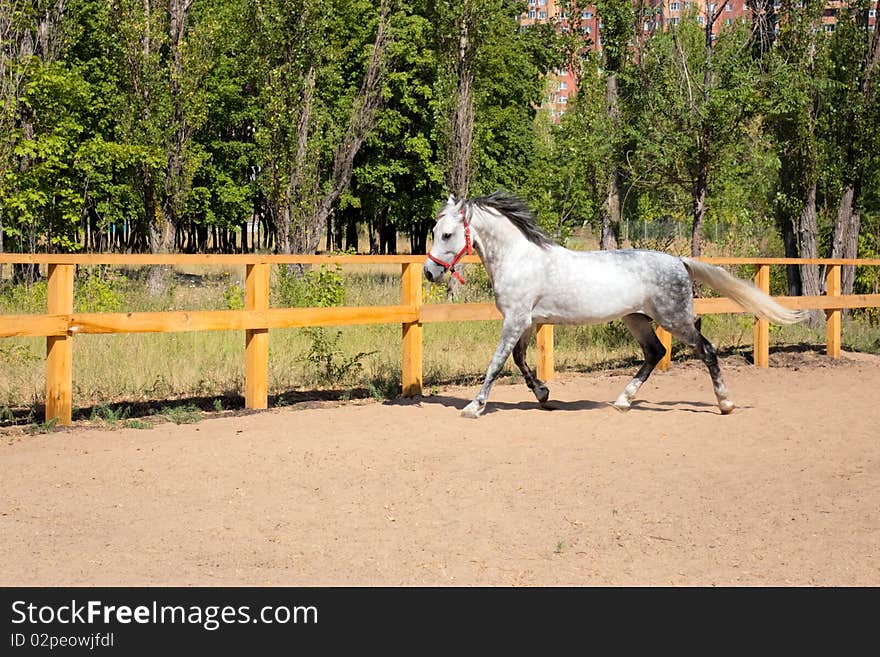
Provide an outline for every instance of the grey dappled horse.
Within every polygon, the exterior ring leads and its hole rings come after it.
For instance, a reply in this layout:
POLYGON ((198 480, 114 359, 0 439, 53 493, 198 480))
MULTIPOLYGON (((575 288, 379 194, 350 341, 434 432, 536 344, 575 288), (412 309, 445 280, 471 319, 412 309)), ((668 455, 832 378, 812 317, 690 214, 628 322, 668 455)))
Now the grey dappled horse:
POLYGON ((693 281, 705 284, 734 300, 751 313, 782 325, 802 320, 804 314, 784 308, 749 282, 734 277, 721 268, 688 258, 649 250, 572 251, 554 243, 536 225, 535 218, 523 201, 512 195, 499 192, 466 200, 448 199, 433 230, 433 244, 423 269, 428 281, 439 281, 448 269, 461 280, 454 267, 463 256, 475 249, 488 273, 494 292, 496 304, 503 317, 501 337, 478 395, 461 411, 463 416, 476 418, 484 411, 491 386, 511 353, 527 384, 542 405, 548 400, 549 390, 526 364, 526 349, 534 324, 589 324, 621 319, 642 346, 645 362, 614 403, 619 410, 629 410, 631 400, 666 352, 652 328, 652 319, 685 344, 690 345, 708 367, 721 414, 731 413, 734 407, 724 384, 713 345, 700 333, 693 309, 693 281))

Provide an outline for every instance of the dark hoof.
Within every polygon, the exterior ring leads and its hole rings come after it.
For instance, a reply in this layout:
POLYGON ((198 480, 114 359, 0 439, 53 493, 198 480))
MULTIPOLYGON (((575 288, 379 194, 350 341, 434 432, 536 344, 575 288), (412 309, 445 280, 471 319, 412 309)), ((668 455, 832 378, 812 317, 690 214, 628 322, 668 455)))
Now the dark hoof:
POLYGON ((549 397, 549 389, 545 385, 541 385, 533 389, 533 392, 539 404, 544 405, 548 401, 549 397))

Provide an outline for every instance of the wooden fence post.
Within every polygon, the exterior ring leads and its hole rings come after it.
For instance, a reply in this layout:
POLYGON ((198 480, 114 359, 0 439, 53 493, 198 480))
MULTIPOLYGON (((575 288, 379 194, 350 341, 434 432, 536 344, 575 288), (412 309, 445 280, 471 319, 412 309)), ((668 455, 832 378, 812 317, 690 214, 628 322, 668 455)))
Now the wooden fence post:
MULTIPOLYGON (((826 355, 836 359, 841 357, 841 325, 842 311, 839 309, 826 309, 826 355)), ((839 296, 841 292, 841 265, 829 265, 826 270, 826 294, 828 297, 839 296)))
MULTIPOLYGON (((417 318, 416 322, 402 323, 402 394, 406 397, 418 396, 422 395, 423 373, 423 325, 417 318)), ((422 304, 422 266, 418 263, 404 263, 402 266, 401 305, 413 307, 418 315, 422 304)))
POLYGON ((672 335, 662 327, 658 325, 655 332, 659 340, 666 350, 664 357, 659 361, 656 367, 659 371, 664 371, 668 370, 671 364, 672 346, 672 335))
MULTIPOLYGON (((245 372, 245 406, 250 409, 266 409, 268 405, 268 359, 269 337, 268 328, 246 329, 245 354, 246 365, 245 372)), ((246 264, 245 310, 269 310, 270 266, 266 263, 246 264)))
MULTIPOLYGON (((756 317, 754 327, 754 346, 753 357, 754 365, 758 367, 765 368, 769 367, 769 321, 756 317)), ((756 265, 755 285, 759 289, 768 294, 770 293, 770 274, 769 265, 756 265)))
POLYGON ((537 326, 536 335, 537 369, 537 378, 543 382, 552 380, 555 374, 554 341, 554 326, 551 324, 542 324, 537 326))
MULTIPOLYGON (((47 337, 45 420, 48 422, 55 419, 59 425, 70 425, 72 421, 72 388, 73 342, 72 334, 68 332, 64 335, 47 337)), ((49 264, 48 269, 47 302, 47 315, 72 314, 74 298, 74 281, 75 265, 65 264, 49 264)))

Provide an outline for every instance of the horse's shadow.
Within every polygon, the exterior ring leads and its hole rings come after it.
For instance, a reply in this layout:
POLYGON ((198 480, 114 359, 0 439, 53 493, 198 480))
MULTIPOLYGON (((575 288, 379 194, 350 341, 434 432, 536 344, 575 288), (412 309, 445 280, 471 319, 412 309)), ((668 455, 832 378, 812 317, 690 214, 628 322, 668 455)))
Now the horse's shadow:
MULTIPOLYGON (((604 409, 620 412, 608 401, 583 400, 571 401, 555 400, 551 399, 542 406, 537 401, 527 400, 512 402, 489 400, 483 414, 488 415, 499 411, 520 410, 560 411, 564 412, 593 411, 604 409)), ((630 412, 665 412, 718 413, 718 408, 716 404, 704 402, 686 401, 674 401, 652 402, 644 400, 633 400, 630 412)), ((388 405, 417 405, 434 404, 458 410, 463 409, 470 400, 444 395, 433 395, 417 398, 400 398, 384 402, 388 405)))

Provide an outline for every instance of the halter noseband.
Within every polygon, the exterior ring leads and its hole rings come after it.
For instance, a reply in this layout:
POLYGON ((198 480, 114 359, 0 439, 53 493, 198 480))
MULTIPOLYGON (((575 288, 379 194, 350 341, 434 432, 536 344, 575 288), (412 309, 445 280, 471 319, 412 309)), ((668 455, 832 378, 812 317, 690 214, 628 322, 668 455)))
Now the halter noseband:
POLYGON ((434 262, 440 265, 444 268, 444 272, 451 269, 451 273, 460 283, 465 284, 463 277, 453 268, 464 255, 472 255, 472 250, 470 228, 467 218, 463 209, 460 212, 463 222, 465 233, 465 245, 455 256, 452 261, 448 263, 428 253, 427 257, 434 262))

